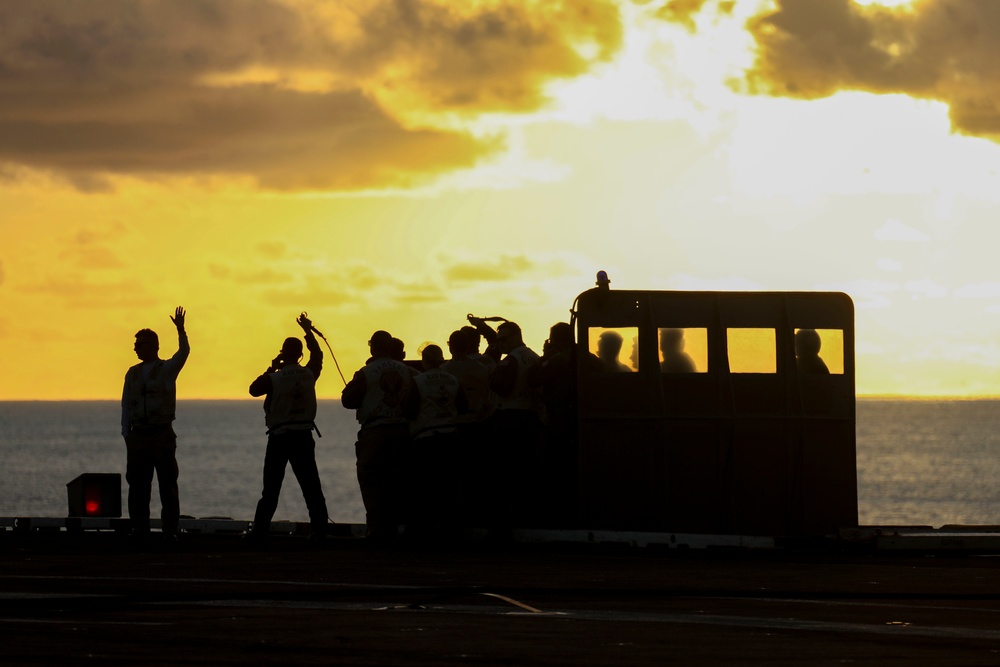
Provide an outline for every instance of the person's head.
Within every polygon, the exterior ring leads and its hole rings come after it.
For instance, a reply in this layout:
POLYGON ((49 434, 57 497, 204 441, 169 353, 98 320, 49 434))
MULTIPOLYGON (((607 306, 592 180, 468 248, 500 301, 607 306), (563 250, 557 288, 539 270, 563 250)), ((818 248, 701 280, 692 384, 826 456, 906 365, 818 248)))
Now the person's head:
POLYGON ((550 327, 549 337, 548 341, 551 350, 555 353, 567 350, 572 349, 574 345, 574 340, 572 327, 569 323, 559 322, 550 327))
POLYGON ((462 326, 461 331, 465 332, 469 339, 470 350, 469 354, 478 353, 481 341, 481 334, 475 327, 469 326, 462 326))
POLYGON ((665 359, 668 356, 676 355, 683 351, 684 347, 684 333, 683 329, 673 328, 662 329, 660 335, 660 349, 665 359))
POLYGON ((614 331, 605 331, 599 336, 598 343, 598 354, 599 358, 605 361, 616 361, 620 353, 623 343, 623 337, 618 333, 614 331))
POLYGON ((297 364, 303 355, 303 345, 300 339, 293 337, 287 337, 283 343, 279 355, 285 364, 297 364))
POLYGON ((150 329, 146 328, 136 332, 135 337, 134 349, 137 356, 141 361, 151 361, 157 359, 159 346, 158 339, 158 335, 150 329))
POLYGON ((636 335, 632 340, 632 348, 630 356, 630 361, 633 368, 638 369, 639 352, 638 343, 638 338, 636 335))
POLYGON ((795 352, 797 357, 814 357, 818 356, 821 346, 821 340, 819 335, 814 329, 799 329, 795 334, 795 352))
POLYGON ((440 367, 445 361, 442 349, 436 344, 425 345, 421 352, 422 367, 426 370, 430 370, 440 367))
POLYGON ((391 357, 392 353, 392 345, 393 337, 386 331, 380 330, 373 333, 369 341, 370 353, 373 358, 384 358, 391 357))
POLYGON ((502 353, 506 354, 523 344, 522 337, 522 333, 520 328, 515 322, 505 321, 498 326, 497 331, 497 343, 499 348, 502 353))
POLYGON ((405 352, 405 343, 400 339, 396 338, 392 338, 391 344, 392 348, 390 356, 395 360, 401 362, 405 360, 406 353, 405 352))
POLYGON ((453 358, 457 358, 465 356, 472 353, 472 343, 471 338, 463 328, 452 332, 448 340, 448 344, 449 350, 453 358))

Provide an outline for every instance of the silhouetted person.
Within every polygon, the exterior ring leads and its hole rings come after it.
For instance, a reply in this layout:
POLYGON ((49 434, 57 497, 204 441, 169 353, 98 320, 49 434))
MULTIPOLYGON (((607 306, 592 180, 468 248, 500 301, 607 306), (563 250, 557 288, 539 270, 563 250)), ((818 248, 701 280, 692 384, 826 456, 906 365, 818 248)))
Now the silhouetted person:
POLYGON ((263 469, 263 488, 261 497, 257 505, 249 540, 263 543, 269 537, 271 521, 277 507, 287 464, 291 464, 292 470, 299 484, 309 513, 312 532, 309 539, 314 543, 322 540, 325 536, 328 513, 315 459, 315 442, 312 436, 317 410, 315 384, 322 371, 322 351, 311 329, 311 321, 302 314, 296 321, 303 330, 309 357, 305 366, 299 365, 303 355, 302 341, 294 337, 286 338, 278 354, 267 369, 249 385, 249 394, 254 397, 265 396, 264 407, 268 438, 263 469))
POLYGON ((632 347, 630 355, 630 362, 633 369, 638 369, 639 365, 639 354, 638 337, 634 336, 632 339, 632 347))
POLYGON ((461 445, 456 452, 455 468, 460 500, 459 520, 467 524, 475 524, 482 513, 488 493, 487 486, 483 484, 484 475, 490 466, 489 457, 492 453, 488 444, 491 440, 488 431, 498 398, 490 388, 490 368, 496 364, 488 357, 489 363, 484 363, 476 348, 479 334, 469 326, 453 332, 449 338, 448 345, 452 358, 442 366, 443 370, 455 376, 458 380, 468 406, 468 413, 458 416, 458 439, 461 445))
POLYGON ((405 343, 401 339, 393 337, 392 340, 392 348, 393 346, 392 358, 406 365, 410 372, 411 376, 415 376, 422 372, 406 361, 405 343))
POLYGON ((404 362, 406 357, 404 341, 398 338, 392 337, 392 358, 397 361, 404 362))
POLYGON ((405 401, 409 392, 411 375, 409 367, 393 358, 394 348, 391 335, 384 331, 376 331, 369 341, 371 358, 364 367, 356 372, 341 394, 343 407, 357 410, 357 419, 361 426, 356 446, 358 480, 365 508, 368 536, 377 539, 392 539, 397 535, 401 514, 400 466, 405 447, 409 445, 409 426, 403 412, 405 401))
POLYGON ((492 369, 500 360, 502 354, 497 341, 497 332, 492 329, 486 322, 484 318, 480 318, 469 315, 467 318, 472 326, 463 327, 463 330, 469 331, 473 337, 473 344, 474 350, 471 356, 475 359, 480 361, 492 369), (484 337, 487 342, 487 348, 484 354, 479 352, 480 342, 484 337))
POLYGON ((491 388, 498 396, 498 405, 493 418, 492 460, 493 482, 497 498, 503 501, 503 505, 495 508, 493 519, 497 528, 510 528, 511 517, 522 522, 528 512, 526 498, 519 492, 527 484, 527 475, 535 457, 542 424, 541 419, 543 408, 541 389, 528 381, 533 367, 539 363, 540 357, 523 343, 520 327, 515 322, 503 321, 496 331, 497 346, 504 356, 491 373, 491 388))
POLYGON ((441 524, 446 519, 452 519, 458 510, 458 489, 455 477, 455 456, 458 415, 469 411, 464 394, 457 378, 442 369, 444 358, 441 348, 433 344, 425 347, 421 352, 423 372, 414 377, 404 410, 410 422, 412 465, 407 466, 410 476, 408 487, 412 507, 411 520, 419 524, 441 524))
POLYGON ((695 364, 689 355, 684 351, 685 343, 683 329, 673 328, 661 329, 659 342, 662 359, 660 366, 661 372, 668 373, 693 373, 697 372, 695 364))
POLYGON ((571 324, 561 322, 552 326, 539 363, 529 371, 529 383, 541 387, 545 409, 544 444, 536 483, 539 514, 536 521, 542 525, 565 527, 571 523, 576 494, 577 408, 577 376, 575 343, 571 324))
POLYGON ((495 408, 496 397, 489 388, 489 365, 480 361, 473 336, 478 338, 478 334, 468 326, 454 332, 449 336, 448 344, 451 359, 443 364, 442 369, 458 379, 468 406, 468 411, 459 421, 464 423, 469 422, 482 422, 490 416, 495 408))
POLYGON ((604 370, 608 372, 632 372, 632 368, 620 362, 619 357, 623 343, 623 338, 619 333, 612 331, 606 331, 600 334, 598 341, 598 353, 597 355, 601 362, 604 370))
POLYGON ((805 374, 820 374, 829 375, 830 371, 819 354, 821 347, 821 340, 819 335, 814 329, 799 329, 795 334, 795 348, 798 371, 805 374))
POLYGON ((179 518, 178 469, 176 457, 176 436, 172 427, 176 409, 176 380, 190 353, 188 338, 184 328, 186 312, 178 306, 170 320, 175 324, 178 336, 178 350, 169 360, 161 360, 158 355, 159 345, 157 333, 149 329, 142 329, 135 334, 134 350, 141 362, 129 368, 125 376, 122 398, 122 432, 127 449, 128 508, 133 536, 144 540, 150 532, 149 509, 152 479, 155 470, 161 502, 162 533, 168 541, 176 541, 179 518))

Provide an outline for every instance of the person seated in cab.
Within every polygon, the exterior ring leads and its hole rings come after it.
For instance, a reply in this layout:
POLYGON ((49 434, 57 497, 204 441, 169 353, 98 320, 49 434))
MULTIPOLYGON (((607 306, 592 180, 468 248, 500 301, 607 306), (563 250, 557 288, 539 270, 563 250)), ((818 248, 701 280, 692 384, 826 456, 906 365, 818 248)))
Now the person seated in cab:
POLYGON ((696 365, 690 356, 684 350, 685 342, 683 329, 675 328, 667 328, 660 331, 660 349, 662 357, 660 368, 662 373, 697 373, 696 365))
POLYGON ((628 373, 633 372, 633 369, 627 365, 620 362, 619 357, 623 344, 623 337, 618 333, 614 331, 606 331, 600 334, 598 341, 598 351, 597 355, 602 364, 602 368, 605 372, 628 373))
POLYGON ((819 335, 814 329, 798 329, 795 334, 795 349, 797 366, 800 373, 829 375, 830 372, 826 364, 819 355, 822 343, 819 335))

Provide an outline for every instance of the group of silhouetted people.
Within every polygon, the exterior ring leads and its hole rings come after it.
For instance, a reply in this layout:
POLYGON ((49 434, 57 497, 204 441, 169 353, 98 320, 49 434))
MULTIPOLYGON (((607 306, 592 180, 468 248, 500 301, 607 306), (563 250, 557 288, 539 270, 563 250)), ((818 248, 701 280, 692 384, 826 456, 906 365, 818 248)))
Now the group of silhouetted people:
MULTIPOLYGON (((453 332, 448 339, 449 360, 437 344, 422 348, 420 365, 405 361, 405 344, 385 331, 376 331, 369 340, 370 357, 345 386, 342 396, 343 407, 355 410, 360 427, 356 441, 357 472, 370 538, 394 539, 403 524, 415 530, 442 524, 489 527, 491 534, 502 535, 518 520, 535 524, 568 504, 558 502, 572 489, 572 480, 557 473, 556 459, 565 462, 575 444, 575 371, 573 336, 569 323, 554 325, 541 357, 525 345, 518 324, 501 319, 495 331, 484 319, 469 316, 469 324, 453 332), (485 352, 478 351, 483 337, 489 342, 485 352)), ((263 397, 267 438, 262 491, 247 542, 266 543, 288 463, 299 483, 310 515, 311 541, 323 540, 329 519, 315 458, 316 383, 322 371, 323 354, 310 321, 303 313, 296 321, 303 330, 308 359, 303 366, 303 342, 294 336, 285 339, 277 356, 249 386, 251 396, 263 397)), ((157 475, 162 507, 162 532, 167 541, 177 540, 179 514, 175 431, 176 380, 190 352, 183 307, 171 318, 178 331, 178 351, 168 360, 159 359, 159 338, 150 328, 136 333, 135 350, 140 361, 126 373, 122 402, 122 430, 127 450, 128 507, 134 536, 145 539, 150 533, 149 504, 153 474, 157 475)))
POLYGON ((449 360, 437 344, 422 348, 419 368, 405 363, 393 338, 387 331, 376 331, 369 341, 371 357, 346 385, 341 398, 345 408, 355 409, 360 427, 356 446, 359 483, 366 511, 369 536, 393 538, 402 524, 417 532, 438 525, 488 527, 493 535, 503 536, 515 522, 530 524, 543 521, 555 505, 540 498, 540 494, 568 492, 569 483, 560 484, 545 461, 551 434, 565 446, 576 424, 572 408, 575 396, 572 332, 568 324, 556 325, 542 358, 524 344, 519 325, 503 319, 494 331, 483 318, 469 317, 470 325, 454 331, 448 338, 449 360), (478 351, 484 337, 488 344, 485 352, 478 351))

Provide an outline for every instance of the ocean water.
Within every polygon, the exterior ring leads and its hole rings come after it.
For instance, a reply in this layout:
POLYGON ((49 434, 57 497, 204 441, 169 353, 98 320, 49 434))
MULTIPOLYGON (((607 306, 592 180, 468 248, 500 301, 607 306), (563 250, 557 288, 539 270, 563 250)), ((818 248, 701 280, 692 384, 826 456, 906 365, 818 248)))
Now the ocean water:
MULTIPOLYGON (((866 525, 1000 524, 1000 400, 947 401, 859 399, 857 407, 857 437, 859 520, 866 525)), ((0 516, 66 516, 67 507, 66 483, 85 472, 125 472, 125 446, 119 433, 120 409, 117 401, 87 402, 0 402, 0 516)), ((259 401, 180 401, 176 423, 182 513, 197 517, 251 518, 259 495, 266 438, 261 405, 259 401)), ((364 522, 364 512, 356 480, 354 439, 357 428, 353 411, 344 410, 338 400, 321 401, 317 421, 324 435, 317 440, 317 461, 331 519, 340 522, 364 522)), ((308 515, 297 484, 289 468, 275 518, 306 522, 308 515)), ((152 511, 158 515, 155 487, 152 511)))

